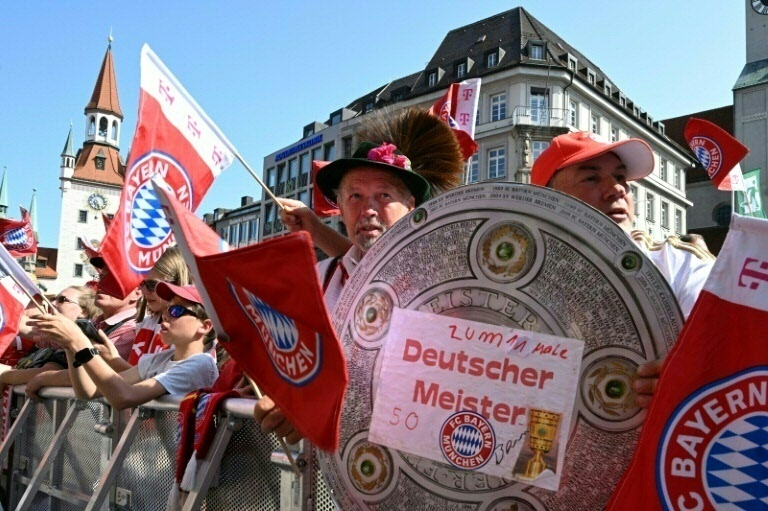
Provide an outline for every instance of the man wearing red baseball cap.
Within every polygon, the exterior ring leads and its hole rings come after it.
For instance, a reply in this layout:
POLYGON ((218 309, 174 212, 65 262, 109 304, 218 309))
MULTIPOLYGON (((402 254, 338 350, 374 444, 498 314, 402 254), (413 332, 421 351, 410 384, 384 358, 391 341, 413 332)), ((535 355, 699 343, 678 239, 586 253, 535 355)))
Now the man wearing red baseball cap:
MULTIPOLYGON (((577 198, 608 216, 630 235, 648 257, 655 263, 670 285, 686 318, 689 314, 711 270, 714 260, 710 253, 695 245, 682 242, 676 237, 669 237, 661 243, 655 243, 643 231, 633 231, 634 211, 634 201, 629 182, 643 178, 651 174, 654 168, 653 151, 645 141, 633 138, 610 143, 595 134, 577 131, 555 137, 548 148, 539 155, 532 168, 531 184, 549 187, 577 198)), ((655 361, 638 368, 638 374, 646 377, 635 382, 635 390, 640 394, 652 394, 655 389, 655 379, 661 367, 661 361, 655 361)), ((640 395, 637 402, 642 406, 648 406, 651 397, 640 395)))

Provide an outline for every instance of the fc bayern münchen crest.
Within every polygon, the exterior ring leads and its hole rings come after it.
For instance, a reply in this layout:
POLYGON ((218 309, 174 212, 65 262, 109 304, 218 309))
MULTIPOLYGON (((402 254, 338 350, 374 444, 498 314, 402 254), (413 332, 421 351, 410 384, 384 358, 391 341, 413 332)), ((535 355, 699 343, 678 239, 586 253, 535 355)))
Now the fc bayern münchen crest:
POLYGON ((686 399, 671 416, 662 435, 657 464, 657 480, 661 500, 666 510, 684 509, 682 502, 689 509, 763 509, 768 495, 768 367, 755 367, 702 387, 686 399))
POLYGON ((719 145, 715 141, 710 138, 702 136, 695 136, 690 141, 690 145, 697 159, 705 168, 710 179, 717 174, 720 169, 722 161, 722 152, 719 145))
POLYGON ((440 447, 447 461, 452 465, 460 469, 477 469, 486 464, 491 458, 495 448, 495 435, 491 423, 481 415, 470 411, 461 411, 450 416, 442 426, 440 434, 440 447))
POLYGON ((298 325, 294 320, 274 309, 264 301, 248 290, 229 281, 230 290, 237 300, 240 306, 258 330, 270 358, 275 368, 282 378, 293 385, 300 386, 307 384, 317 375, 321 367, 321 338, 319 334, 298 325))
POLYGON ((32 245, 32 238, 30 235, 28 226, 12 229, 0 235, 0 241, 7 249, 16 250, 22 250, 29 249, 32 245))
POLYGON ((176 160, 166 154, 158 152, 150 152, 134 161, 127 174, 125 185, 127 193, 123 207, 126 225, 130 232, 125 237, 126 254, 131 268, 138 273, 144 273, 150 270, 169 245, 173 242, 171 229, 150 181, 153 176, 160 175, 173 190, 178 200, 188 209, 192 209, 193 190, 188 173, 176 160))

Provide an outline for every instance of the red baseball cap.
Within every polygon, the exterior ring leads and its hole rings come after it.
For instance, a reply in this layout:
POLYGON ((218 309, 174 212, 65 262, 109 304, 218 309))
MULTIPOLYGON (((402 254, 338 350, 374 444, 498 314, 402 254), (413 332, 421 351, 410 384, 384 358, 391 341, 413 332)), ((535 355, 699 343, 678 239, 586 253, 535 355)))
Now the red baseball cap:
POLYGON ((654 158, 652 148, 642 139, 633 138, 612 143, 593 133, 577 131, 555 137, 547 149, 542 152, 533 164, 530 183, 541 186, 546 186, 557 171, 565 167, 583 162, 610 152, 615 153, 626 167, 627 171, 626 176, 628 181, 640 179, 651 174, 654 168, 654 158))
POLYGON ((164 282, 159 282, 156 287, 155 292, 162 300, 169 301, 175 296, 176 296, 194 303, 203 304, 202 300, 196 286, 192 285, 179 286, 164 282))

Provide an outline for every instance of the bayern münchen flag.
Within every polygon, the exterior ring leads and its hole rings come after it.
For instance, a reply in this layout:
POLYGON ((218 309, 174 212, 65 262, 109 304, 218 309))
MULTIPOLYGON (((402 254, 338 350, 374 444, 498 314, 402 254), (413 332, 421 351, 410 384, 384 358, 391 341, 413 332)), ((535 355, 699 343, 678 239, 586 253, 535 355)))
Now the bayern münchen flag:
POLYGON ((341 346, 331 324, 319 284, 313 246, 308 234, 299 232, 235 250, 224 251, 225 243, 201 220, 180 205, 159 179, 154 178, 155 188, 205 305, 206 310, 225 349, 243 369, 280 408, 291 423, 312 442, 323 450, 333 451, 338 447, 339 424, 342 404, 348 381, 346 364, 341 346))
MULTIPOLYGON (((684 135, 693 153, 704 168, 715 186, 721 190, 734 190, 732 180, 729 176, 731 172, 748 153, 749 149, 720 127, 706 120, 691 117, 685 126, 684 135)), ((738 181, 738 175, 734 180, 738 181)))
POLYGON ((727 238, 700 296, 676 344, 666 360, 633 460, 613 496, 608 509, 614 511, 631 509, 656 510, 755 510, 768 508, 768 337, 764 331, 768 322, 768 220, 733 215, 727 238))
POLYGON ((31 226, 31 219, 28 211, 20 206, 21 216, 21 220, 4 219, 0 219, 0 242, 9 252, 14 257, 21 257, 33 255, 37 252, 37 240, 31 226))
POLYGON ((13 341, 18 332, 19 321, 26 306, 29 302, 28 298, 22 290, 9 275, 0 273, 0 310, 0 353, 3 353, 13 341))
POLYGON ((159 174, 172 188, 176 197, 183 206, 194 211, 215 179, 234 159, 235 150, 226 138, 148 46, 144 45, 141 52, 141 85, 139 107, 139 118, 132 144, 119 209, 100 247, 100 251, 110 272, 118 282, 120 295, 125 296, 136 287, 166 249, 174 244, 171 228, 163 213, 151 184, 151 178, 159 174))

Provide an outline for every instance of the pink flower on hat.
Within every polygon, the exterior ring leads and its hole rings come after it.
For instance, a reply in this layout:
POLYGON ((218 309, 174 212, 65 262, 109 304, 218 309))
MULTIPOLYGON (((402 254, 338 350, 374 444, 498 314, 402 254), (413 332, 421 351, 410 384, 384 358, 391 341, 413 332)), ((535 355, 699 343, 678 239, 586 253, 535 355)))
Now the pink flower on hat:
POLYGON ((371 149, 368 153, 367 158, 372 161, 382 162, 391 165, 408 170, 411 170, 411 163, 409 159, 402 154, 396 154, 397 148, 394 144, 384 142, 381 146, 371 149))

